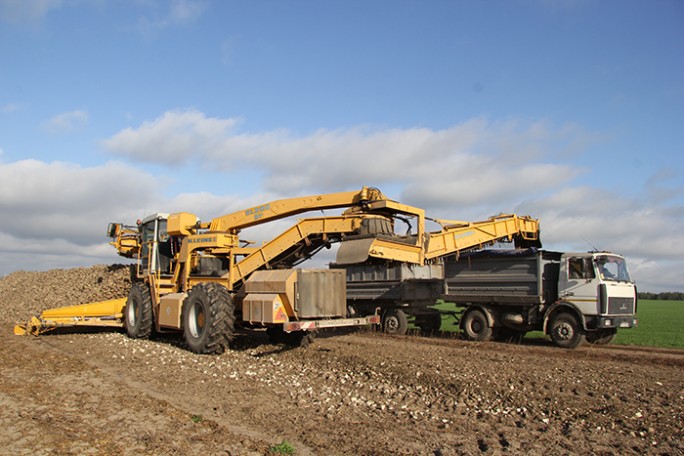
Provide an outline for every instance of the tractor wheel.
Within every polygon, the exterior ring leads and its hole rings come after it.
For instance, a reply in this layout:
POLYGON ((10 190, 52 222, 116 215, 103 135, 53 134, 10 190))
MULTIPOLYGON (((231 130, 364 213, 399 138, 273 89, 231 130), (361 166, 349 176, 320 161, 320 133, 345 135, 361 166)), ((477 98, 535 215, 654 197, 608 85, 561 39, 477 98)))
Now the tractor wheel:
POLYGON ((488 341, 492 339, 493 331, 491 327, 489 327, 487 319, 484 313, 477 308, 466 313, 461 323, 461 328, 467 340, 476 341, 488 341))
POLYGON ((611 343, 615 338, 617 334, 617 329, 608 329, 606 330, 601 330, 588 332, 586 335, 586 339, 588 343, 598 345, 606 345, 611 343))
POLYGON ((228 348, 229 342, 232 338, 234 329, 234 307, 232 299, 227 289, 217 283, 203 283, 193 287, 190 291, 183 306, 182 321, 185 341, 192 352, 200 354, 221 354, 228 348))
POLYGON ((570 313, 565 312, 561 312, 554 317, 552 321, 550 334, 553 341, 557 346, 570 349, 575 348, 585 341, 584 331, 578 322, 576 317, 570 313))
POLYGON ((131 338, 138 339, 142 339, 149 338, 152 332, 153 326, 153 315, 151 299, 149 288, 145 283, 137 282, 132 285, 125 307, 124 313, 125 317, 124 321, 127 335, 131 338))
POLYGON ((408 328, 408 319, 406 313, 400 309, 393 308, 385 311, 382 318, 382 326, 384 333, 394 335, 406 335, 408 328))

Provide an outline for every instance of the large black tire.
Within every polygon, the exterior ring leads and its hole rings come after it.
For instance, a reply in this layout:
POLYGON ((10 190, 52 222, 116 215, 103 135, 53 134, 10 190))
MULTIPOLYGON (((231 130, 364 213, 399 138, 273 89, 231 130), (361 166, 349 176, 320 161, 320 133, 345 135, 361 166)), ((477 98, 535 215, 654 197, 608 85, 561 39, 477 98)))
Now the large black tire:
POLYGON ((566 312, 561 312, 553 317, 550 330, 550 335, 554 343, 559 347, 571 349, 575 348, 585 341, 585 334, 577 319, 573 314, 566 312))
POLYGON ((606 329, 604 330, 591 331, 586 334, 586 339, 588 343, 598 345, 606 345, 611 343, 615 338, 617 334, 617 329, 606 329))
POLYGON ((465 338, 472 341, 487 341, 492 340, 493 332, 484 313, 478 309, 473 309, 465 314, 461 322, 461 329, 465 338))
POLYGON ((408 319, 406 313, 400 309, 393 308, 385 311, 382 318, 382 326, 384 333, 394 335, 406 335, 408 328, 408 319))
POLYGON ((150 292, 147 284, 141 282, 137 282, 132 285, 126 304, 124 312, 124 323, 127 335, 131 338, 138 339, 142 339, 149 338, 152 332, 153 326, 153 312, 150 292))
POLYGON ((441 315, 438 311, 435 311, 424 314, 418 315, 417 314, 415 324, 420 328, 422 332, 428 334, 437 332, 440 330, 442 321, 441 315))
POLYGON ((221 354, 227 349, 234 332, 234 305, 230 294, 226 288, 216 283, 203 283, 193 287, 190 291, 183 306, 182 322, 185 341, 190 351, 200 354, 221 354))

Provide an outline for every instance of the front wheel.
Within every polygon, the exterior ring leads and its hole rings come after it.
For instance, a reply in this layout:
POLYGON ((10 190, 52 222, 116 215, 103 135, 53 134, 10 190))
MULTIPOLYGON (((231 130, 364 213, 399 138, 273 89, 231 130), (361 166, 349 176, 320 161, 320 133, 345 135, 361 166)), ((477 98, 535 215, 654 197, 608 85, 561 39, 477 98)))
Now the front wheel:
POLYGON ((550 334, 553 341, 557 346, 570 349, 575 348, 585 341, 585 334, 576 317, 568 312, 561 312, 554 317, 552 321, 550 334))
POLYGON ((466 339, 473 341, 488 341, 492 339, 493 333, 492 328, 488 325, 488 321, 484 313, 481 310, 475 309, 466 313, 462 320, 461 327, 462 330, 466 339))
POLYGON ((234 306, 230 294, 226 288, 216 283, 203 283, 192 287, 184 304, 182 317, 184 337, 189 349, 194 353, 203 354, 222 354, 228 347, 229 342, 232 338, 234 329, 234 306))

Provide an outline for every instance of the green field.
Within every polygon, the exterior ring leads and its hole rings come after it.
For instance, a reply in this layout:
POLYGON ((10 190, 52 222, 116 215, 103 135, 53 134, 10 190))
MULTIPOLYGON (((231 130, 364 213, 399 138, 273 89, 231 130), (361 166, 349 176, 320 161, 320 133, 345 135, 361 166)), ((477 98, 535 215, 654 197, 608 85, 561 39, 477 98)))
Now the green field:
POLYGON ((614 343, 624 345, 632 345, 674 348, 684 348, 684 301, 646 300, 639 300, 637 310, 637 316, 639 323, 637 328, 619 330, 618 335, 614 343))
MULTIPOLYGON (((613 344, 660 347, 667 348, 684 348, 684 301, 646 300, 639 300, 637 309, 638 327, 629 329, 620 329, 613 344)), ((443 314, 441 330, 458 332, 458 327, 454 316, 443 314)), ((440 303, 434 307, 442 311, 451 312, 459 310, 453 303, 440 303)), ((542 332, 531 332, 525 337, 530 338, 547 338, 542 332)))

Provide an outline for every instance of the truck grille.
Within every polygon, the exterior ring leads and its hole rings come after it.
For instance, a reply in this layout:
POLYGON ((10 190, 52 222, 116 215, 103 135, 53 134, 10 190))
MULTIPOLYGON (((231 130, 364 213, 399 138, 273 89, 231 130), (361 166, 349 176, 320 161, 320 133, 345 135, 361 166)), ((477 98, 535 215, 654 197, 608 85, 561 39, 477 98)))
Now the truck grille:
POLYGON ((634 298, 616 297, 610 297, 608 305, 608 315, 630 315, 634 313, 634 298))

